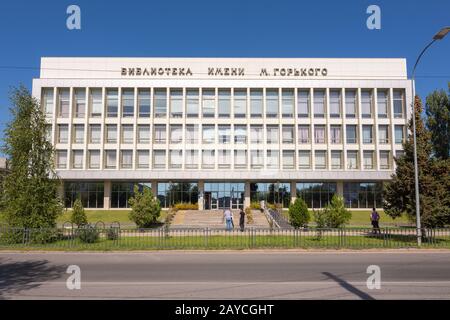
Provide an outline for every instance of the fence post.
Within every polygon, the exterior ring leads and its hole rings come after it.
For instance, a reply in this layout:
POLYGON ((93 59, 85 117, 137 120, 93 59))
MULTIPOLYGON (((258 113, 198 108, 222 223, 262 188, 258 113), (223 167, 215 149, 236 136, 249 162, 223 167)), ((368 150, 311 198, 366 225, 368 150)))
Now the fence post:
POLYGON ((208 248, 208 242, 209 238, 208 240, 209 234, 209 229, 207 226, 204 230, 204 244, 205 248, 208 248))

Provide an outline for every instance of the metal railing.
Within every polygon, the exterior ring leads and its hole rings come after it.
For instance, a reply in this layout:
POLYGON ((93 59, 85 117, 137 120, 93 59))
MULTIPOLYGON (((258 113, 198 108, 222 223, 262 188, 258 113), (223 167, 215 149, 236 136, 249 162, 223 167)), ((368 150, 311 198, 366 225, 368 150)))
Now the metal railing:
MULTIPOLYGON (((243 231, 236 229, 229 231, 222 229, 203 228, 189 229, 163 227, 152 229, 121 229, 118 225, 110 227, 99 225, 85 228, 25 229, 20 228, 0 227, 0 249, 15 249, 64 250, 148 250, 171 249, 246 249, 269 248, 345 248, 354 249, 377 248, 412 248, 417 247, 416 230, 412 228, 385 228, 376 233, 367 228, 357 229, 268 229, 247 228, 243 231)), ((432 248, 450 248, 450 229, 423 229, 422 246, 432 248)))

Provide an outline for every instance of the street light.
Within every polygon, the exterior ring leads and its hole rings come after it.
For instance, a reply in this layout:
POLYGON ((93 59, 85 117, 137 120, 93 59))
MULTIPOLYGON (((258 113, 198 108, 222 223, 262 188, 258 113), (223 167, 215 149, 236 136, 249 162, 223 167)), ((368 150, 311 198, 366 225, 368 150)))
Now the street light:
POLYGON ((413 133, 414 155, 414 166, 415 186, 416 220, 417 236, 417 240, 418 246, 421 246, 421 240, 422 236, 421 227, 420 208, 418 174, 417 152, 416 135, 415 110, 415 72, 419 62, 421 58, 425 52, 432 44, 438 40, 442 40, 450 31, 450 27, 443 27, 439 32, 435 34, 432 41, 422 50, 417 59, 414 66, 412 73, 411 81, 412 93, 412 107, 413 115, 412 113, 413 125, 413 133))

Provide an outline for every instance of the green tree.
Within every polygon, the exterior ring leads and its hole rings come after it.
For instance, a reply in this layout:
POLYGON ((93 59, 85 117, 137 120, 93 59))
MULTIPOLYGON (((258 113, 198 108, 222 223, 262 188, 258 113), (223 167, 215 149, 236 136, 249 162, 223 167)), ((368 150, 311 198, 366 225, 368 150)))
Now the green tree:
POLYGON ((289 209, 289 220, 291 225, 295 228, 305 227, 308 223, 310 220, 310 215, 307 206, 305 202, 302 198, 297 198, 294 202, 290 204, 289 209))
POLYGON ((59 181, 54 169, 54 149, 52 145, 46 138, 46 120, 37 100, 33 98, 27 89, 22 86, 12 91, 10 98, 12 105, 10 109, 12 120, 8 123, 4 132, 4 142, 2 148, 3 153, 7 156, 9 165, 9 173, 5 178, 1 202, 6 221, 10 226, 26 228, 52 228, 56 226, 56 219, 62 212, 62 207, 58 192, 59 181))
MULTIPOLYGON (((423 108, 419 97, 415 96, 415 106, 417 153, 417 159, 419 171, 419 187, 420 201, 421 221, 425 227, 436 227, 450 223, 450 160, 432 157, 433 146, 431 142, 432 133, 427 129, 421 116, 423 108)), ((416 221, 415 198, 414 169, 414 155, 413 136, 409 134, 408 139, 403 143, 404 155, 396 159, 396 171, 392 178, 392 180, 385 184, 384 197, 385 202, 383 206, 386 213, 393 218, 406 214, 411 221, 416 221)), ((412 131, 412 118, 409 122, 410 133, 412 131)))
POLYGON ((334 194, 329 204, 327 204, 323 210, 324 220, 326 226, 330 228, 338 228, 349 222, 352 216, 350 211, 345 208, 344 201, 343 197, 339 196, 340 195, 334 194))
POLYGON ((155 198, 152 192, 149 188, 144 188, 142 192, 140 192, 138 187, 136 184, 134 187, 134 195, 129 201, 132 209, 129 214, 130 220, 134 221, 139 228, 146 228, 152 226, 152 224, 156 223, 160 215, 161 209, 159 201, 157 198, 155 198))
POLYGON ((450 100, 448 94, 443 90, 436 90, 426 97, 426 107, 425 111, 427 116, 426 126, 431 133, 431 142, 433 146, 433 152, 437 158, 448 159, 450 155, 450 100))
POLYGON ((86 225, 87 225, 88 222, 86 214, 83 206, 81 200, 77 198, 74 203, 71 216, 71 222, 75 224, 79 227, 86 225))

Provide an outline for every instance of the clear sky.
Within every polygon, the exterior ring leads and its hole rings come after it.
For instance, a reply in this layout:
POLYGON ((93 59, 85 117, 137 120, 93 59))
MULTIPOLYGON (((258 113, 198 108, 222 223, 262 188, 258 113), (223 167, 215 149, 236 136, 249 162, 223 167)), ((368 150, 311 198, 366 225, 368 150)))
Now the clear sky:
MULTIPOLYGON (((242 57, 403 57, 407 59, 409 73, 419 52, 442 26, 450 26, 450 0, 341 0, 220 0, 131 0, 123 1, 101 0, 27 0, 0 0, 0 129, 2 134, 5 122, 9 119, 9 106, 8 95, 11 86, 23 84, 31 88, 31 79, 39 77, 40 56, 121 56, 242 57), (66 26, 66 9, 71 3, 81 7, 81 30, 68 30, 66 26), (367 15, 366 10, 371 3, 381 7, 381 30, 369 30, 366 26, 367 15), (13 66, 27 69, 6 68, 13 66)), ((423 98, 435 88, 447 88, 447 83, 450 79, 450 36, 435 44, 424 57, 417 72, 417 91, 423 98)))

